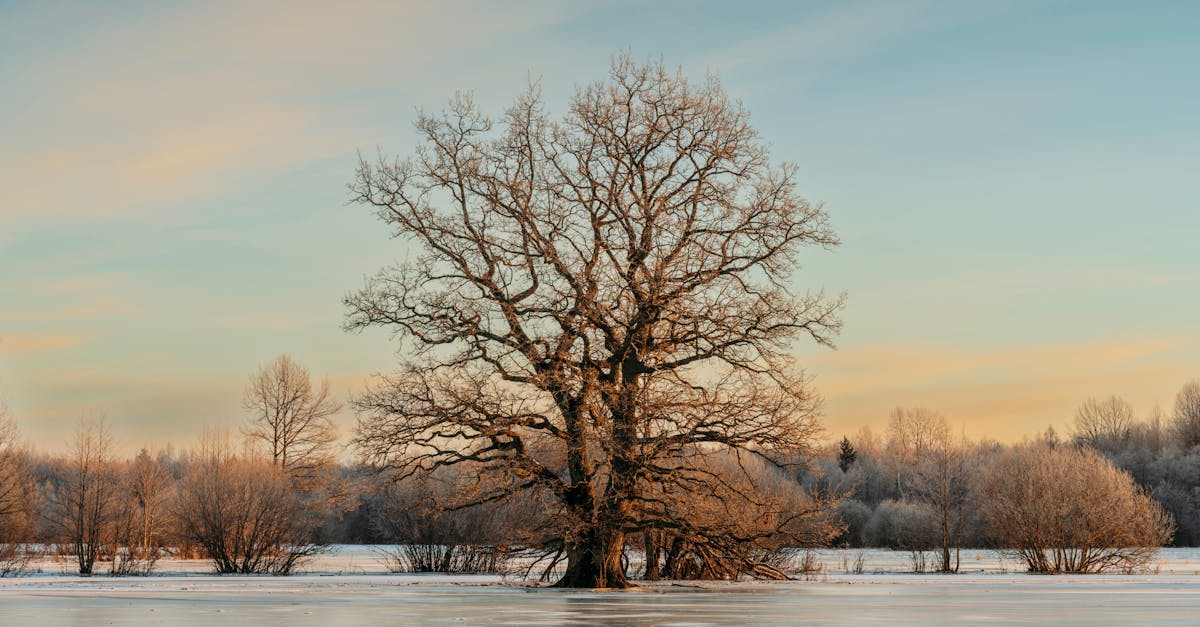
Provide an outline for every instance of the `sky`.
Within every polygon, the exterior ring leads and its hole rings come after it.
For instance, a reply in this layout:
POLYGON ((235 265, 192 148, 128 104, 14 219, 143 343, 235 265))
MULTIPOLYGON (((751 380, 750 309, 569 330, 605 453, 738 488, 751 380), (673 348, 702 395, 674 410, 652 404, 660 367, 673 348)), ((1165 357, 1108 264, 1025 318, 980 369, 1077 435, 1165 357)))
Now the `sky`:
MULTIPOLYGON (((366 209, 346 204, 357 151, 411 152, 416 111, 439 109, 457 90, 472 91, 484 110, 498 112, 532 80, 540 80, 551 111, 560 113, 575 86, 603 78, 614 53, 661 59, 697 80, 712 72, 747 107, 776 160, 798 164, 801 193, 824 204, 844 245, 804 254, 796 286, 849 294, 837 350, 799 343, 795 353, 823 396, 829 437, 885 425, 891 407, 922 406, 943 412, 969 436, 1014 440, 1052 426, 1068 431, 1075 408, 1089 396, 1123 395, 1143 415, 1157 405, 1169 412, 1178 387, 1200 374, 1200 71, 1200 4, 1192 2, 576 2, 377 2, 20 3, 0 1, 0 390, 29 440, 46 450, 62 448, 80 418, 105 416, 120 447, 190 445, 205 427, 238 426, 246 377, 280 353, 290 353, 347 398, 400 359, 388 332, 345 333, 341 297, 405 253, 366 209)), ((339 420, 348 432, 355 420, 348 410, 339 420)))

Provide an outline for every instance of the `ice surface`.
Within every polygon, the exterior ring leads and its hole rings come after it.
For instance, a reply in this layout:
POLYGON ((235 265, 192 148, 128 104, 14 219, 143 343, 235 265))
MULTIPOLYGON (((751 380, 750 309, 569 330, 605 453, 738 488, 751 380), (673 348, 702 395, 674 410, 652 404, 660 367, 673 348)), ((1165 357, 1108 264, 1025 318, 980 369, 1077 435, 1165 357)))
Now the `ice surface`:
POLYGON ((163 561, 160 574, 148 577, 82 577, 60 574, 70 564, 49 562, 50 572, 0 581, 0 625, 131 624, 275 624, 279 625, 482 624, 616 624, 639 625, 779 624, 810 622, 822 624, 1197 624, 1200 613, 1200 550, 1170 549, 1163 551, 1158 573, 1135 575, 1041 576, 1022 573, 1018 564, 1002 561, 992 552, 964 551, 962 575, 940 575, 897 572, 909 567, 907 553, 886 551, 864 551, 864 574, 844 573, 843 563, 852 567, 857 550, 820 552, 827 571, 808 582, 665 583, 625 592, 566 591, 525 587, 490 576, 386 575, 370 548, 337 546, 333 552, 309 564, 305 573, 289 577, 198 575, 208 569, 204 562, 163 561))

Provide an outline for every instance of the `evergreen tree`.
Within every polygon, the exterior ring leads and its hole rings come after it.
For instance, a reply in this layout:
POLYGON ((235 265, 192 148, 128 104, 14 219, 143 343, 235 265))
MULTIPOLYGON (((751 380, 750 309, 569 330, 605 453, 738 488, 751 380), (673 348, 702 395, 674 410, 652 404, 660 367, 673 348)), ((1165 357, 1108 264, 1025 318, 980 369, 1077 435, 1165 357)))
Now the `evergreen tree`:
POLYGON ((849 471, 847 470, 853 465, 857 458, 857 454, 847 437, 844 436, 840 444, 840 450, 838 460, 838 465, 844 474, 849 471))

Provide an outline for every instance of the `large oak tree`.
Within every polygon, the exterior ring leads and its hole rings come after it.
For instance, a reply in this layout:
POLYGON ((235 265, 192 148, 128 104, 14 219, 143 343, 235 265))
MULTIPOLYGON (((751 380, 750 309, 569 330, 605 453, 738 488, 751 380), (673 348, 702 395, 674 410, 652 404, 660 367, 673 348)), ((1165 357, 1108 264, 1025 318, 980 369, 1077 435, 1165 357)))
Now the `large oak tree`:
MULTIPOLYGON (((624 587, 627 583, 621 555, 630 534, 650 530, 688 537, 705 534, 688 503, 712 498, 771 507, 743 478, 731 480, 703 458, 755 456, 778 464, 802 459, 819 428, 818 401, 790 353, 801 337, 828 345, 838 330, 841 298, 795 288, 793 273, 801 249, 838 244, 823 210, 797 194, 795 166, 774 163, 741 104, 730 99, 714 77, 697 83, 656 63, 641 65, 620 57, 607 80, 578 88, 562 118, 550 118, 535 86, 494 122, 461 94, 440 114, 421 114, 416 125, 422 140, 413 158, 362 161, 351 187, 354 202, 371 207, 412 252, 406 261, 382 271, 348 299, 348 328, 389 327, 404 340, 409 360, 357 400, 360 416, 356 442, 369 460, 404 475, 453 464, 472 464, 482 479, 465 500, 493 501, 523 490, 538 490, 559 509, 543 532, 568 560, 562 587, 624 587)), ((776 531, 795 528, 820 507, 769 512, 776 531)))

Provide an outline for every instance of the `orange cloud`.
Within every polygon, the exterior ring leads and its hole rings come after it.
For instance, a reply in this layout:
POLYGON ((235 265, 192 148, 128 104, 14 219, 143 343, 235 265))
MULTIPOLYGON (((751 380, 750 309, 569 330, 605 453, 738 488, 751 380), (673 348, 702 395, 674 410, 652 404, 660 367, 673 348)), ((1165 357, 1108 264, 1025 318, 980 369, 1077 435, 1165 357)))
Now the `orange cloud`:
POLYGON ((67 334, 5 334, 0 336, 0 354, 22 354, 41 353, 71 349, 84 343, 86 338, 79 335, 67 334))

